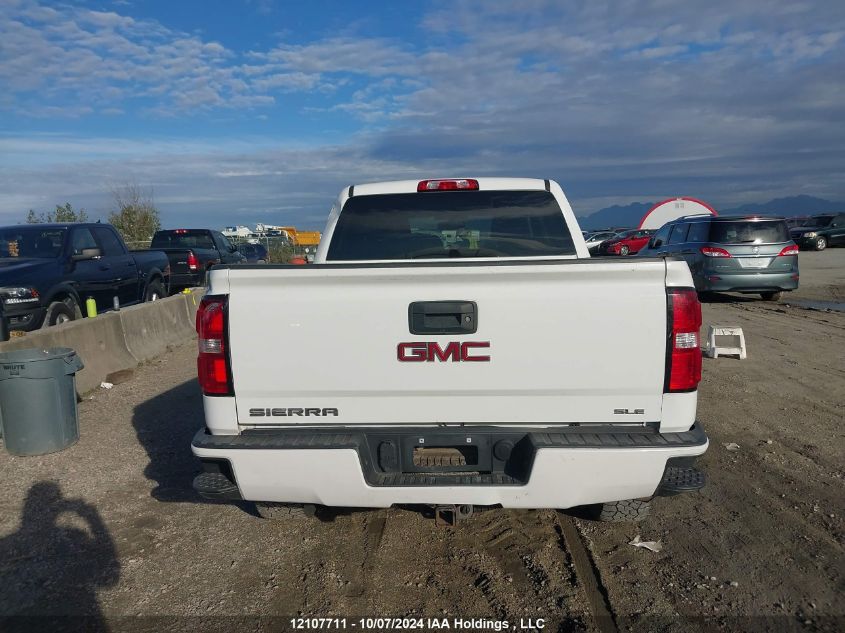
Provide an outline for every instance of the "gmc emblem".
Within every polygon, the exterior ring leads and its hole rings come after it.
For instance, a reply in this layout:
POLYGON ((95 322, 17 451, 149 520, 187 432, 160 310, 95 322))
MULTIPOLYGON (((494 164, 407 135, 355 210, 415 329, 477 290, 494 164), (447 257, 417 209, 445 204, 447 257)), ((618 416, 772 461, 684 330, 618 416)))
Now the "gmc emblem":
POLYGON ((443 348, 436 342, 404 342, 397 345, 397 357, 400 362, 433 362, 437 361, 468 362, 490 362, 490 355, 474 355, 473 350, 482 348, 489 349, 490 342, 450 342, 443 348))

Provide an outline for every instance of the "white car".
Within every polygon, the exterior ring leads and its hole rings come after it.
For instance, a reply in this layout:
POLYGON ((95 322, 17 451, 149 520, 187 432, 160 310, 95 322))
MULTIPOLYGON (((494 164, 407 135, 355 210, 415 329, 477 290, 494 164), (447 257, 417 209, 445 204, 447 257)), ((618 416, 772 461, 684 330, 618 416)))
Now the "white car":
POLYGON ((697 387, 701 374, 700 307, 688 267, 683 261, 644 258, 624 261, 591 260, 569 204, 558 184, 549 180, 480 178, 385 182, 347 187, 333 206, 313 265, 216 266, 209 275, 209 289, 198 312, 199 379, 204 395, 205 426, 193 438, 192 449, 205 468, 193 485, 205 498, 253 500, 263 516, 290 516, 314 511, 317 506, 388 507, 395 504, 431 504, 439 517, 468 517, 475 505, 511 508, 566 508, 591 504, 599 519, 620 520, 643 517, 651 497, 701 488, 705 477, 692 463, 709 445, 696 415, 697 387), (623 344, 625 356, 639 359, 635 372, 625 363, 610 362, 623 344))

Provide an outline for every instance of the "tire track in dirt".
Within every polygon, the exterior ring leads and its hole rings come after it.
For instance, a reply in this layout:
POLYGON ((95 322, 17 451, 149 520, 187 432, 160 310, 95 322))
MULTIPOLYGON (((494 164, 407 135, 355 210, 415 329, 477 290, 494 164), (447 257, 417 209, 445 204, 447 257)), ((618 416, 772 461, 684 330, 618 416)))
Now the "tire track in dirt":
POLYGON ((573 565, 590 607, 596 628, 602 633, 617 633, 618 629, 607 591, 601 581, 599 572, 572 519, 566 516, 558 516, 555 529, 559 537, 559 547, 570 554, 573 565))
POLYGON ((383 537, 387 522, 387 511, 379 510, 368 514, 363 523, 363 542, 357 578, 351 581, 344 593, 347 597, 361 597, 367 593, 368 583, 373 575, 374 561, 383 537))
POLYGON ((311 519, 300 526, 305 534, 309 535, 305 546, 297 552, 301 563, 298 579, 302 594, 299 610, 306 614, 324 614, 360 615, 366 613, 374 595, 373 583, 384 582, 384 573, 377 569, 376 559, 379 553, 387 522, 387 512, 379 510, 368 512, 342 512, 326 517, 322 521, 311 519))
POLYGON ((587 630, 590 617, 589 607, 567 552, 561 552, 554 513, 549 511, 518 511, 494 510, 474 519, 476 525, 456 535, 456 545, 462 545, 465 550, 474 551, 475 555, 463 568, 465 573, 473 578, 473 586, 481 593, 495 617, 512 622, 527 618, 543 618, 561 631, 587 630))

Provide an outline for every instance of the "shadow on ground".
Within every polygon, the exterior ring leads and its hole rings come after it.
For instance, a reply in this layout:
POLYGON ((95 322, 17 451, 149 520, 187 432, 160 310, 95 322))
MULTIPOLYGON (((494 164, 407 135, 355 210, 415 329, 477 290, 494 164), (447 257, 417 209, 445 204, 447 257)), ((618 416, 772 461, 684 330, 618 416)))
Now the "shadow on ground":
POLYGON ((775 304, 777 302, 766 301, 761 298, 759 293, 745 294, 736 293, 732 294, 713 292, 703 292, 698 294, 700 302, 706 304, 719 304, 742 303, 761 303, 769 305, 775 304))
POLYGON ((120 567, 113 541, 97 509, 83 499, 65 499, 60 488, 55 482, 44 481, 33 485, 25 499, 19 530, 0 539, 0 631, 67 630, 108 631, 97 597, 97 589, 116 585, 120 575, 120 567))
POLYGON ((137 406, 134 411, 132 421, 138 440, 148 454, 149 462, 144 471, 145 476, 156 484, 151 496, 158 500, 170 502, 205 502, 193 491, 192 480, 199 471, 199 463, 191 453, 191 441, 196 432, 204 426, 201 391, 195 378, 165 392, 137 406))

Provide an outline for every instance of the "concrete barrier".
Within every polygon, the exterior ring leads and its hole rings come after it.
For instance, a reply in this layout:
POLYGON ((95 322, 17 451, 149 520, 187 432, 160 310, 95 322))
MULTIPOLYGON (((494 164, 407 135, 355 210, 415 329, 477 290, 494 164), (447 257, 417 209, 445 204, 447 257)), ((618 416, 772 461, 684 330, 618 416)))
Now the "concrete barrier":
POLYGON ((127 349, 137 361, 142 362, 161 354, 168 346, 178 344, 188 339, 194 331, 194 326, 189 320, 186 301, 190 296, 181 294, 150 303, 122 309, 119 313, 127 349))
POLYGON ((96 389, 112 372, 129 369, 166 351, 168 346, 186 342, 195 336, 195 315, 204 289, 195 289, 190 293, 181 294, 157 301, 124 308, 117 312, 111 312, 36 331, 0 344, 0 352, 31 348, 68 347, 74 349, 83 360, 85 367, 77 373, 77 389, 80 394, 96 389))
POLYGON ((30 333, 23 337, 16 337, 0 346, 0 352, 8 350, 37 348, 42 349, 53 347, 69 347, 76 351, 84 363, 84 368, 77 373, 77 389, 81 394, 98 387, 108 374, 120 370, 135 367, 138 363, 126 346, 119 314, 115 313, 106 313, 91 319, 84 319, 30 333))
POLYGON ((201 300, 205 293, 206 288, 202 287, 203 288, 196 288, 190 289, 191 293, 185 293, 186 305, 188 311, 189 319, 191 326, 195 328, 196 313, 198 309, 201 300))

